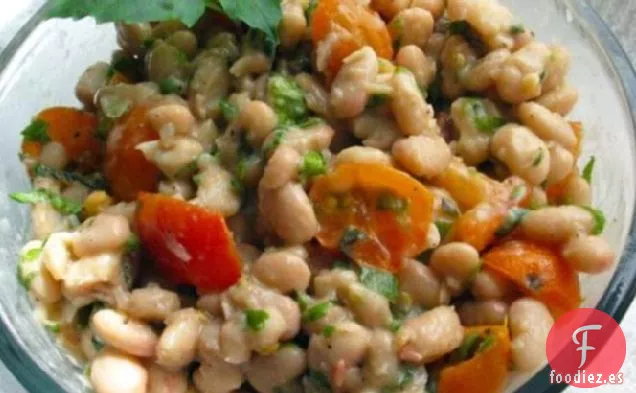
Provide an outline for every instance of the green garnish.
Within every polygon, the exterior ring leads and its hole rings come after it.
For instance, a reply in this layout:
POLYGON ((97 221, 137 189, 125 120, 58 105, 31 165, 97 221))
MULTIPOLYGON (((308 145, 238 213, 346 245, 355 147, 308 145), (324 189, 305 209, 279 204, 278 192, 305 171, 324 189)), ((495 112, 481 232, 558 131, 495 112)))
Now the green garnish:
POLYGON ((17 275, 18 281, 25 289, 29 290, 31 286, 32 281, 36 278, 39 273, 40 266, 37 262, 37 260, 40 256, 42 252, 42 247, 34 247, 21 254, 17 266, 17 275))
POLYGON ((380 393, 397 393, 405 390, 405 388, 413 382, 415 375, 415 369, 413 366, 403 365, 399 368, 398 378, 395 383, 388 386, 383 387, 380 391, 380 393))
POLYGON ((245 309, 244 312, 245 323, 245 327, 254 331, 259 331, 263 329, 267 320, 269 319, 269 314, 265 310, 259 309, 245 309))
POLYGON ((455 202, 446 198, 442 198, 441 203, 441 208, 443 213, 451 217, 458 217, 460 213, 460 212, 455 202))
POLYGON ((597 235, 601 234, 604 230, 606 219, 604 214, 602 211, 589 206, 580 206, 584 209, 591 213, 594 219, 595 224, 592 230, 592 235, 597 235))
POLYGON ((328 312, 331 307, 331 302, 321 302, 308 307, 303 314, 303 320, 307 322, 314 322, 326 316, 328 312))
POLYGON ((224 99, 219 102, 219 106, 221 113, 223 117, 227 122, 231 122, 237 118, 239 114, 239 108, 235 104, 231 103, 226 99, 224 99))
POLYGON ((47 321, 43 323, 43 326, 49 331, 55 334, 59 333, 61 331, 61 327, 59 323, 47 321))
POLYGON ((76 202, 67 199, 57 194, 45 189, 38 189, 28 192, 10 194, 10 198, 19 203, 26 204, 48 203, 55 209, 64 214, 70 215, 71 214, 79 214, 82 210, 82 205, 76 202))
POLYGON ((447 236, 451 229, 452 229, 453 223, 445 220, 438 220, 434 222, 440 234, 440 238, 443 239, 447 236))
POLYGON ((543 160, 545 154, 544 150, 540 148, 537 153, 535 158, 532 164, 533 167, 536 167, 540 165, 543 160))
POLYGON ((408 209, 408 202, 404 199, 397 196, 390 192, 382 192, 378 197, 376 204, 376 209, 384 211, 391 211, 397 213, 402 213, 408 209))
POLYGON ((318 4, 319 0, 310 0, 309 3, 309 4, 305 12, 307 20, 310 21, 315 10, 318 4))
POLYGON ((89 188, 98 190, 101 189, 106 189, 107 185, 106 181, 103 175, 97 172, 90 175, 85 175, 74 172, 59 170, 45 166, 41 164, 37 164, 34 169, 35 175, 39 177, 49 177, 67 184, 77 182, 89 188))
POLYGON ((38 119, 34 119, 21 133, 25 141, 32 141, 47 142, 51 140, 47 132, 48 128, 48 123, 42 120, 38 119))
POLYGON ((139 238, 135 233, 131 233, 128 238, 126 242, 126 249, 127 253, 132 253, 137 251, 140 250, 141 246, 141 242, 139 238))
POLYGON ((312 151, 304 155, 300 170, 300 175, 302 179, 308 180, 314 177, 325 174, 327 171, 327 162, 323 154, 319 152, 312 151))
POLYGON ((399 284, 397 278, 389 272, 367 266, 362 266, 360 269, 360 280, 363 285, 369 289, 383 296, 393 303, 398 299, 399 293, 399 284))
POLYGON ((524 184, 519 184, 514 187, 511 192, 510 196, 510 200, 513 201, 519 200, 524 197, 526 193, 528 190, 526 185, 524 184))
POLYGON ((326 325, 323 329, 322 333, 324 337, 329 338, 332 336, 335 330, 335 327, 332 325, 326 325))
POLYGON ((525 32, 525 27, 522 25, 512 25, 510 29, 511 34, 515 35, 520 34, 525 32))
POLYGON ((185 93, 187 86, 185 82, 175 77, 169 77, 159 82, 159 87, 162 94, 172 94, 181 95, 185 93))
POLYGON ((366 233, 354 227, 348 227, 344 232, 340 241, 340 250, 346 255, 350 255, 352 252, 355 245, 358 241, 366 239, 367 237, 366 233))
POLYGON ((584 168, 582 174, 582 178, 589 184, 593 183, 592 182, 592 178, 596 160, 595 156, 592 156, 586 164, 584 168))
POLYGON ((98 337, 94 335, 93 335, 91 339, 91 342, 94 348, 97 352, 99 352, 105 347, 105 343, 98 337))
POLYGON ((452 353, 449 359, 450 363, 459 363, 468 360, 492 347, 496 340, 492 334, 487 331, 484 337, 478 333, 470 333, 465 336, 461 346, 452 353))
POLYGON ((463 108, 466 115, 470 117, 478 130, 485 133, 492 134, 499 128, 506 124, 506 120, 502 117, 489 115, 483 100, 475 98, 466 98, 463 108))
POLYGON ((304 92, 291 76, 287 76, 280 74, 275 74, 268 80, 267 95, 267 100, 278 115, 279 125, 286 126, 302 124, 308 118, 308 109, 305 100, 304 92))
POLYGON ((514 208, 509 210, 503 223, 497 230, 495 234, 500 237, 505 236, 512 232, 528 213, 529 211, 525 209, 514 208))

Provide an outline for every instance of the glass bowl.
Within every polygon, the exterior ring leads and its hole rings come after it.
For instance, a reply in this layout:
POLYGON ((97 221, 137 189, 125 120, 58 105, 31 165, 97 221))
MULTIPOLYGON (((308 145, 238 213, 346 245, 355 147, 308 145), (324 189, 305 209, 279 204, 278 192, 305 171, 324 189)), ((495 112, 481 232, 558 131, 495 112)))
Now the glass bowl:
MULTIPOLYGON (((19 132, 41 108, 54 105, 79 105, 73 94, 75 82, 86 67, 97 61, 107 59, 116 45, 113 26, 96 26, 90 19, 78 22, 56 20, 41 23, 43 0, 31 0, 18 5, 17 16, 26 22, 15 32, 10 32, 0 18, 0 45, 8 44, 0 56, 0 120, 4 133, 0 151, 2 166, 0 173, 0 255, 4 263, 0 266, 0 358, 29 392, 78 393, 86 390, 81 366, 72 362, 55 344, 54 340, 34 319, 30 302, 24 290, 17 285, 15 265, 18 251, 30 234, 29 209, 10 202, 7 193, 28 188, 29 182, 17 155, 20 144, 19 132)), ((535 31, 541 40, 566 45, 572 53, 572 69, 569 80, 580 89, 580 101, 571 118, 584 122, 586 133, 583 160, 594 154, 598 160, 594 181, 594 201, 606 214, 608 221, 605 235, 621 259, 615 270, 600 276, 582 278, 583 306, 599 308, 621 321, 636 291, 635 230, 634 224, 635 164, 634 138, 636 107, 636 75, 622 48, 594 10, 583 0, 504 0, 519 20, 535 31)), ((565 385, 550 385, 547 367, 529 380, 521 376, 512 379, 508 390, 527 393, 558 392, 564 390, 565 385)))

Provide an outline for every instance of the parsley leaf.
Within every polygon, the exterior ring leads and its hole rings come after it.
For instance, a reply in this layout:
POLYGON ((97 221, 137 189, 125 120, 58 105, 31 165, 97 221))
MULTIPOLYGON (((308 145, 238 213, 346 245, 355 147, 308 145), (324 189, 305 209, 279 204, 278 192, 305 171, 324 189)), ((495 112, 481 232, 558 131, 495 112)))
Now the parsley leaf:
POLYGON ((245 327, 250 329, 254 331, 259 331, 263 329, 267 320, 269 319, 269 314, 265 310, 257 309, 248 309, 244 311, 245 323, 245 327))
POLYGON ((331 325, 326 325, 323 329, 322 333, 324 337, 329 338, 332 336, 335 330, 335 326, 331 325))
POLYGON ((514 35, 521 34, 525 32, 525 28, 524 26, 519 24, 520 25, 512 25, 510 28, 510 33, 514 35))
POLYGON ((222 115, 225 120, 229 122, 232 121, 237 118, 239 114, 239 110, 237 106, 225 99, 224 99, 219 102, 219 107, 222 115))
POLYGON ((127 252, 130 253, 138 251, 141 247, 141 242, 139 238, 135 233, 131 233, 128 238, 125 245, 126 249, 127 252))
POLYGON ((60 195, 44 189, 37 189, 29 192, 19 193, 14 193, 10 194, 10 198, 19 203, 26 204, 49 203, 55 209, 64 214, 79 214, 82 210, 81 204, 75 202, 62 197, 60 195))
POLYGON ((392 274, 388 272, 366 266, 362 266, 360 270, 360 280, 363 285, 377 293, 382 295, 392 302, 396 301, 399 295, 399 286, 397 278, 392 274))
POLYGON ((306 322, 313 322, 317 321, 326 316, 328 312, 331 307, 331 302, 321 302, 316 304, 315 304, 306 309, 306 310, 303 314, 303 320, 306 322))
POLYGON ((596 160, 595 156, 592 156, 585 166, 582 173, 582 178, 590 185, 592 181, 592 177, 595 165, 596 160))
POLYGON ((485 133, 492 134, 499 128, 506 124, 506 120, 504 118, 497 116, 493 116, 489 114, 483 100, 472 98, 466 98, 463 108, 466 115, 472 118, 474 124, 478 130, 485 133))
POLYGON ((261 0, 257 1, 251 0, 218 0, 218 3, 221 7, 223 11, 229 18, 243 23, 252 28, 264 33, 266 42, 274 48, 278 45, 279 40, 278 33, 278 26, 282 18, 281 4, 280 0, 261 0))
POLYGON ((310 179, 316 176, 322 175, 327 172, 327 162, 323 154, 319 152, 312 151, 304 155, 300 170, 301 176, 304 179, 310 179))
POLYGON ((47 142, 51 140, 47 132, 48 128, 48 124, 44 121, 39 119, 34 119, 21 133, 25 141, 32 141, 47 142))
POLYGON ((34 169, 36 176, 43 177, 49 177, 64 183, 69 184, 73 182, 77 182, 91 189, 106 189, 107 185, 106 181, 103 175, 97 172, 90 175, 84 175, 74 172, 58 170, 41 164, 37 164, 34 169))
POLYGON ((523 219, 528 213, 529 211, 525 209, 513 208, 507 214, 505 219, 503 223, 497 230, 495 234, 498 236, 505 236, 512 232, 514 229, 523 219))
POLYGON ((301 124, 307 119, 309 112, 306 104, 304 92, 292 77, 279 74, 275 74, 269 78, 267 89, 267 100, 272 106, 278 116, 279 121, 279 125, 284 126, 301 124))
POLYGON ((584 209, 591 213, 594 219, 595 224, 592 230, 592 235, 597 235, 601 234, 604 230, 606 219, 604 214, 602 211, 589 206, 580 206, 584 209))

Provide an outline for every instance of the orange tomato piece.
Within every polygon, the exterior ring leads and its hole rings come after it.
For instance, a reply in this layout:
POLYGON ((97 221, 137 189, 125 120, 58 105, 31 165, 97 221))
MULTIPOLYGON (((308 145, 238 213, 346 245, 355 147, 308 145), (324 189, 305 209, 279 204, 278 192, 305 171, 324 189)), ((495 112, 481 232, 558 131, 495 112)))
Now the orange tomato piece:
POLYGON ((496 246, 482 257, 485 265, 502 276, 510 280, 524 293, 546 304, 555 317, 559 316, 578 307, 581 302, 578 276, 576 272, 562 259, 558 253, 550 248, 521 240, 512 240, 496 246))
POLYGON ((427 235, 432 219, 433 197, 430 191, 415 179, 404 173, 391 167, 375 164, 342 164, 332 172, 315 180, 310 192, 310 196, 322 229, 317 238, 324 247, 331 250, 350 248, 344 252, 358 262, 369 264, 390 271, 399 269, 403 257, 417 256, 427 248, 427 235))
POLYGON ((227 228, 225 220, 221 214, 188 203, 165 195, 142 193, 139 198, 139 207, 135 216, 135 221, 142 244, 149 254, 160 271, 173 283, 194 285, 200 293, 222 291, 235 284, 241 277, 241 264, 231 232, 227 228))
MULTIPOLYGON (((101 160, 103 147, 103 143, 97 138, 96 133, 98 122, 97 118, 94 114, 70 107, 51 107, 40 112, 35 119, 47 124, 46 132, 50 139, 63 145, 69 161, 75 163, 82 170, 93 170, 101 160)), ((43 144, 37 141, 24 141, 22 145, 22 152, 36 158, 40 155, 43 144)))
POLYGON ((511 359, 511 343, 507 326, 482 326, 465 328, 465 337, 477 334, 484 340, 492 340, 490 346, 469 359, 460 363, 446 367, 441 371, 437 393, 497 393, 502 391, 507 381, 509 366, 511 359))
POLYGON ((463 210, 468 210, 473 208, 483 202, 488 202, 494 191, 494 181, 489 178, 475 169, 467 166, 460 160, 453 160, 447 169, 439 176, 432 181, 433 185, 443 188, 448 192, 463 210))
POLYGON ((150 192, 156 190, 160 176, 160 172, 156 166, 147 160, 144 156, 136 147, 139 143, 158 139, 159 135, 151 126, 147 117, 148 108, 143 106, 137 106, 110 132, 107 142, 104 166, 104 174, 109 183, 112 193, 116 198, 127 201, 135 200, 141 191, 150 192))
POLYGON ((331 46, 329 50, 328 68, 327 73, 330 78, 334 77, 342 65, 343 60, 356 50, 366 46, 371 46, 379 56, 388 59, 392 59, 393 55, 392 41, 387 27, 383 20, 370 8, 361 4, 356 0, 320 0, 312 15, 312 38, 315 48, 331 33, 335 31, 341 32, 337 40, 329 40, 331 46))

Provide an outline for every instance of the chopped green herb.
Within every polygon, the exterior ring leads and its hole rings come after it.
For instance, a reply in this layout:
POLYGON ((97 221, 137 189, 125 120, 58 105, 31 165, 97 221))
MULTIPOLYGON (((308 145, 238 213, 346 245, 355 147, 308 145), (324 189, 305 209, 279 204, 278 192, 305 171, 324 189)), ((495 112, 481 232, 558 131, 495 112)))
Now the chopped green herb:
POLYGON ((309 112, 305 100, 305 96, 304 92, 292 77, 279 74, 275 74, 269 78, 267 89, 267 100, 278 115, 279 125, 286 126, 302 124, 307 119, 309 112))
POLYGON ((232 190, 237 196, 241 197, 244 195, 245 189, 244 185, 241 181, 241 180, 236 177, 233 177, 231 181, 231 186, 232 190))
POLYGON ((604 214, 602 211, 589 206, 582 206, 580 207, 590 212, 594 218, 595 224, 592 230, 592 235, 597 235, 601 234, 604 230, 606 219, 604 214))
POLYGON ((46 329, 55 334, 59 333, 61 331, 61 327, 59 323, 47 321, 43 324, 45 328, 46 329))
POLYGON ((329 338, 332 336, 335 330, 335 327, 332 325, 326 325, 323 329, 322 333, 324 337, 329 338))
POLYGON ((344 232, 340 241, 340 249, 346 256, 351 254, 356 243, 367 238, 366 233, 354 227, 348 227, 344 232))
POLYGON ((368 109, 372 109, 385 105, 388 101, 390 96, 385 94, 376 94, 371 96, 367 104, 366 108, 368 109))
POLYGON ((453 225, 453 223, 445 220, 438 220, 434 222, 439 232, 440 236, 441 239, 445 239, 445 238, 451 230, 453 225))
POLYGON ((539 149, 532 164, 533 167, 536 167, 540 165, 544 158, 545 152, 543 149, 539 148, 539 149))
POLYGON ((10 198, 19 203, 26 204, 48 203, 55 209, 64 214, 79 214, 82 210, 82 205, 76 202, 64 198, 60 195, 44 189, 37 189, 29 192, 19 193, 14 193, 10 194, 10 198))
POLYGON ((408 209, 408 202, 404 199, 397 196, 390 192, 382 192, 378 197, 376 204, 376 209, 384 211, 392 211, 396 213, 402 213, 408 209))
POLYGON ((324 124, 326 122, 322 119, 317 117, 311 117, 297 126, 300 128, 306 129, 320 124, 324 124))
POLYGON ((105 343, 98 337, 94 335, 93 335, 91 339, 91 342, 95 350, 95 351, 99 352, 105 347, 105 343))
POLYGON ((41 164, 37 164, 34 169, 35 175, 41 177, 49 177, 67 184, 77 182, 89 188, 98 190, 101 189, 106 189, 107 185, 105 178, 101 173, 97 172, 90 175, 85 175, 74 172, 59 170, 45 166, 41 164))
POLYGON ((304 155, 300 170, 300 174, 302 179, 309 180, 317 176, 325 174, 327 171, 327 162, 323 154, 319 152, 312 151, 304 155))
POLYGON ((287 128, 277 128, 270 137, 268 137, 263 147, 263 150, 266 155, 270 154, 278 148, 283 141, 286 134, 288 130, 287 128))
POLYGON ((383 387, 380 391, 380 393, 397 393, 403 391, 414 381, 416 369, 412 366, 407 365, 403 365, 399 367, 399 371, 396 382, 390 385, 383 387))
POLYGON ((206 0, 208 4, 213 3, 217 3, 225 14, 231 19, 235 21, 241 22, 260 33, 262 33, 270 53, 273 54, 279 42, 278 28, 282 17, 281 3, 280 0, 206 0))
POLYGON ((306 322, 313 322, 317 321, 326 316, 332 304, 331 302, 321 302, 308 307, 303 314, 303 320, 306 322))
POLYGON ((135 233, 131 233, 128 238, 126 244, 126 250, 129 254, 130 253, 138 251, 141 247, 141 242, 139 238, 135 233))
POLYGON ((403 323, 401 320, 397 319, 393 319, 390 324, 389 328, 393 333, 398 332, 400 328, 401 328, 403 323))
POLYGON ((269 315, 265 310, 259 309, 245 309, 244 312, 245 323, 245 327, 254 331, 259 331, 263 329, 267 320, 269 319, 269 315))
POLYGON ((478 130, 485 133, 492 134, 499 128, 506 124, 506 120, 504 118, 497 116, 493 116, 488 113, 483 100, 475 98, 466 98, 463 108, 466 115, 470 117, 478 130))
POLYGON ((43 120, 38 119, 34 119, 21 133, 25 141, 32 141, 47 142, 51 140, 47 132, 48 128, 48 124, 43 120))
POLYGON ((476 351, 476 354, 482 353, 490 348, 494 345, 496 340, 495 336, 491 334, 487 334, 483 339, 479 345, 476 351))
POLYGON ((225 99, 220 101, 219 106, 222 115, 224 119, 228 122, 235 120, 239 115, 239 111, 238 107, 234 104, 225 99))
POLYGON ((31 286, 32 281, 39 275, 40 265, 37 261, 43 251, 42 247, 34 247, 22 253, 17 265, 17 275, 18 281, 25 289, 29 290, 31 286))
POLYGON ((105 141, 107 139, 110 132, 114 126, 114 120, 107 117, 100 113, 98 116, 99 121, 95 133, 96 137, 100 139, 105 141))
POLYGON ((319 2, 319 0, 310 0, 309 3, 309 4, 305 12, 306 13, 306 17, 308 21, 311 21, 312 16, 319 2))
POLYGON ((592 182, 592 178, 596 160, 595 156, 592 156, 586 164, 584 168, 582 174, 582 178, 589 184, 593 183, 592 182))
POLYGON ((528 213, 529 211, 525 209, 514 208, 509 210, 502 225, 496 230, 496 235, 502 237, 507 235, 512 232, 528 213))
POLYGON ((447 198, 442 198, 441 203, 441 208, 443 213, 451 217, 458 217, 460 213, 460 212, 455 202, 447 198))
POLYGON ((511 201, 515 201, 520 200, 525 196, 528 190, 526 185, 524 184, 519 184, 512 189, 510 196, 511 201))
POLYGON ((311 297, 309 297, 306 293, 298 292, 296 294, 296 301, 299 305, 300 309, 304 312, 308 308, 312 301, 311 297))
POLYGON ((394 302, 398 299, 399 293, 399 284, 397 279, 394 275, 387 271, 377 269, 367 266, 362 266, 360 270, 360 280, 363 285, 377 293, 382 295, 392 302, 394 302))
POLYGON ((172 94, 181 95, 185 93, 187 85, 185 82, 175 77, 169 77, 159 82, 159 87, 162 94, 172 94))
POLYGON ((525 31, 525 27, 522 25, 512 25, 510 29, 511 34, 515 35, 524 33, 525 31))
POLYGON ((451 355, 449 359, 451 363, 455 363, 462 362, 468 360, 473 357, 482 340, 479 333, 470 333, 466 334, 460 347, 455 350, 451 355))

